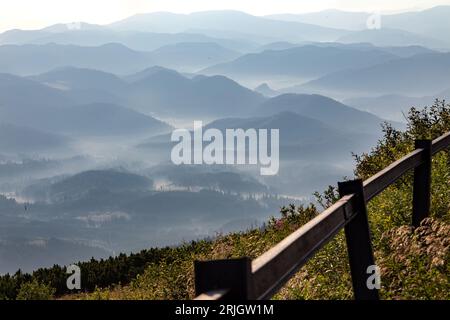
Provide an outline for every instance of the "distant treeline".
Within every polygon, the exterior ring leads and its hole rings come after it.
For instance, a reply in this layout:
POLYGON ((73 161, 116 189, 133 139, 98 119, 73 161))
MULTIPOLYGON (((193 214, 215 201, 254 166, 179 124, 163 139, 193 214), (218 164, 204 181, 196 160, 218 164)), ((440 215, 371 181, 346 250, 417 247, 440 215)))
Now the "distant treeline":
MULTIPOLYGON (((174 248, 154 248, 129 255, 123 254, 105 259, 98 260, 92 259, 87 262, 80 262, 76 264, 81 270, 81 292, 91 292, 98 288, 105 288, 115 284, 128 284, 139 274, 143 273, 146 267, 152 263, 156 263, 162 259, 169 260, 171 256, 174 257, 186 250, 187 246, 182 246, 174 248)), ((22 285, 28 283, 35 281, 39 283, 47 285, 55 289, 55 295, 58 296, 76 292, 68 289, 66 284, 67 278, 71 275, 66 273, 66 267, 62 267, 57 264, 50 268, 42 268, 35 271, 31 274, 23 273, 19 270, 13 275, 7 274, 0 277, 0 300, 12 300, 16 299, 22 285)))

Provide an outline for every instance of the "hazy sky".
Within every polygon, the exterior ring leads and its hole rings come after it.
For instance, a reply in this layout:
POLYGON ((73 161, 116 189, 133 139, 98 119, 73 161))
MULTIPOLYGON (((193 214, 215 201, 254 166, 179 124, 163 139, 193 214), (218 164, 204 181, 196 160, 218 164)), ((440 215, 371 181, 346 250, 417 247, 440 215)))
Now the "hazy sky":
POLYGON ((0 0, 0 31, 15 28, 31 29, 39 28, 60 22, 64 23, 78 21, 82 21, 92 23, 103 24, 122 19, 136 13, 160 11, 167 11, 179 13, 188 13, 196 11, 230 9, 243 11, 257 15, 262 15, 274 13, 297 13, 317 11, 332 8, 354 11, 379 11, 383 12, 413 10, 428 8, 437 5, 450 5, 450 0, 337 0, 333 1, 329 0, 157 0, 30 0, 0 0))

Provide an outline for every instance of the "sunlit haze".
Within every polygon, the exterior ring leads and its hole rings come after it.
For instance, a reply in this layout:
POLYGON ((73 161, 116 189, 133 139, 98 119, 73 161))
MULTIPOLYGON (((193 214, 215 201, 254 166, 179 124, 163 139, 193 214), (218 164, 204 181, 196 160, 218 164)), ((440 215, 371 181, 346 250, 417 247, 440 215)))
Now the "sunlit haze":
POLYGON ((22 0, 8 1, 2 0, 0 4, 0 31, 17 28, 26 29, 32 29, 41 28, 55 23, 64 22, 82 21, 91 23, 104 24, 119 20, 134 14, 161 11, 168 11, 176 13, 189 13, 197 11, 214 10, 238 10, 257 15, 262 15, 280 13, 298 13, 319 11, 329 9, 336 9, 352 11, 380 12, 399 12, 409 10, 417 10, 429 8, 438 5, 450 5, 450 0, 380 0, 376 1, 344 0, 339 1, 323 0, 310 1, 302 0, 248 0, 244 1, 238 0, 229 0, 225 2, 206 0, 167 0, 163 1, 143 0, 46 0, 36 1, 22 0))

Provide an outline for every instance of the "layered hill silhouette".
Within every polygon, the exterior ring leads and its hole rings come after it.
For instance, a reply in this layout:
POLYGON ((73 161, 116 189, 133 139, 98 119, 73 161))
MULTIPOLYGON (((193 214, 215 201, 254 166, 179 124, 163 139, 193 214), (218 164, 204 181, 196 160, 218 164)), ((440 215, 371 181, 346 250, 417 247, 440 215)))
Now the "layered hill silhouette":
POLYGON ((162 12, 136 15, 106 26, 102 26, 83 23, 54 25, 40 30, 11 30, 0 34, 0 44, 44 44, 53 43, 86 46, 98 46, 110 43, 120 43, 138 51, 152 51, 166 45, 174 45, 178 43, 214 43, 229 49, 244 52, 256 49, 259 43, 286 41, 297 43, 303 41, 334 41, 340 39, 346 42, 370 42, 381 45, 393 44, 398 45, 428 45, 432 47, 450 47, 447 35, 449 6, 441 6, 421 11, 381 15, 382 29, 367 33, 367 20, 374 12, 348 12, 337 10, 330 10, 314 13, 296 15, 292 14, 273 15, 265 17, 258 17, 235 11, 211 11, 182 15, 162 12))
POLYGON ((118 91, 120 92, 124 90, 126 83, 119 77, 113 74, 93 69, 70 67, 61 67, 41 74, 29 77, 31 79, 50 86, 64 90, 85 91, 91 90, 111 92, 111 94, 118 91))
POLYGON ((266 193, 270 193, 270 188, 253 176, 242 171, 235 170, 230 167, 224 168, 221 166, 214 166, 210 167, 200 166, 189 167, 183 166, 178 166, 171 164, 161 164, 147 170, 146 173, 157 181, 162 181, 165 183, 156 184, 155 187, 158 190, 170 190, 179 188, 190 189, 210 189, 233 193, 246 193, 251 194, 266 193))
POLYGON ((4 108, 19 109, 23 107, 30 108, 29 112, 35 108, 58 107, 73 102, 64 92, 32 80, 10 74, 6 74, 0 73, 0 110, 4 108))
POLYGON ((53 150, 62 148, 67 146, 67 144, 70 140, 69 138, 56 134, 27 127, 23 127, 7 123, 0 123, 0 147, 3 153, 11 153, 13 154, 18 153, 41 152, 50 152, 53 150))
POLYGON ((251 35, 266 39, 274 38, 289 41, 299 41, 306 40, 327 41, 334 40, 341 35, 345 34, 346 30, 340 30, 302 23, 294 22, 278 21, 250 15, 239 11, 208 11, 194 13, 187 15, 168 13, 164 12, 145 14, 139 14, 114 23, 108 26, 114 29, 119 30, 154 32, 168 32, 173 33, 190 31, 191 30, 203 33, 207 35, 212 35, 214 31, 220 30, 234 35, 241 34, 245 40, 245 32, 251 40, 251 35))
MULTIPOLYGON (((407 31, 411 37, 420 36, 422 40, 426 37, 430 40, 445 42, 448 48, 449 42, 447 31, 450 27, 448 17, 450 13, 450 6, 438 6, 420 11, 407 12, 395 14, 381 14, 380 21, 382 29, 394 29, 407 31)), ((293 21, 318 25, 326 27, 359 31, 367 29, 367 21, 371 15, 378 13, 374 12, 349 12, 333 9, 313 13, 299 14, 281 14, 268 16, 268 18, 286 21, 293 21)), ((384 41, 380 32, 380 37, 378 41, 384 41)), ((400 37, 398 40, 403 41, 400 37)))
POLYGON ((330 92, 350 93, 362 95, 371 95, 391 93, 417 95, 429 95, 447 89, 449 85, 450 59, 450 53, 432 53, 416 55, 408 58, 396 59, 372 66, 353 70, 348 70, 332 73, 293 89, 294 92, 297 89, 305 91, 330 92))
POLYGON ((108 192, 139 191, 147 191, 152 189, 154 183, 151 179, 124 171, 112 170, 92 170, 79 173, 69 177, 63 178, 61 180, 53 182, 45 180, 36 184, 30 186, 25 189, 23 193, 35 199, 56 202, 61 202, 70 200, 74 200, 82 198, 87 194, 93 191, 103 190, 108 192))
POLYGON ((268 18, 278 20, 287 21, 300 22, 324 26, 332 28, 351 30, 360 30, 366 28, 366 23, 370 14, 365 12, 348 12, 341 10, 333 9, 323 10, 323 11, 301 14, 276 14, 265 16, 268 18))
POLYGON ((378 49, 368 50, 362 50, 357 47, 306 45, 305 45, 303 46, 280 50, 270 50, 259 53, 249 54, 243 56, 231 62, 211 67, 201 71, 203 74, 221 74, 229 76, 247 76, 251 77, 270 76, 296 76, 304 78, 313 78, 333 72, 350 68, 359 68, 386 62, 398 57, 378 49))
POLYGON ((341 130, 371 133, 378 133, 380 130, 380 125, 384 120, 367 112, 363 112, 359 110, 350 107, 330 98, 321 95, 291 94, 283 94, 264 102, 256 111, 257 114, 264 115, 273 115, 282 112, 292 112, 310 118, 318 120, 330 126, 341 130))
POLYGON ((137 129, 143 121, 137 121, 138 114, 132 110, 139 110, 146 114, 170 115, 176 112, 181 116, 219 116, 250 113, 252 109, 264 101, 264 97, 260 94, 250 90, 223 76, 215 76, 211 77, 199 76, 188 78, 175 71, 158 67, 154 67, 126 77, 120 78, 115 75, 88 69, 64 68, 28 78, 24 78, 5 74, 0 77, 0 85, 9 89, 0 92, 0 111, 4 109, 6 119, 21 121, 22 124, 28 124, 27 119, 34 120, 27 112, 39 108, 40 112, 36 116, 44 119, 44 123, 49 123, 45 118, 49 113, 53 113, 53 117, 63 113, 59 108, 64 108, 80 105, 89 105, 93 108, 84 107, 72 108, 66 111, 76 118, 77 111, 89 112, 99 120, 103 117, 124 116, 124 125, 131 116, 136 120, 137 129), (111 107, 109 116, 105 104, 111 107), (27 89, 28 95, 19 94, 27 89), (121 108, 120 105, 126 105, 128 108, 121 108), (101 115, 102 110, 107 114, 101 115))
POLYGON ((93 29, 71 29, 70 25, 58 26, 58 32, 49 32, 47 28, 39 30, 10 30, 0 34, 0 44, 18 45, 29 44, 42 45, 52 43, 65 45, 69 44, 81 46, 99 46, 111 43, 120 43, 134 50, 141 51, 152 51, 164 46, 175 45, 181 43, 208 43, 217 44, 231 50, 244 51, 255 49, 259 44, 251 41, 236 39, 232 39, 209 37, 199 33, 164 33, 142 32, 132 32, 128 31, 124 32, 116 31, 104 27, 96 26, 99 28, 93 29))
POLYGON ((0 62, 0 72, 11 73, 21 75, 31 75, 46 72, 56 68, 69 66, 83 68, 88 68, 103 71, 121 74, 136 72, 153 64, 151 56, 147 53, 135 51, 128 48, 123 45, 115 43, 111 43, 96 47, 52 44, 38 45, 6 45, 0 46, 0 54, 2 58, 0 62))
POLYGON ((392 29, 384 27, 379 29, 356 31, 350 34, 341 37, 336 41, 344 43, 353 43, 368 42, 377 46, 408 46, 415 45, 424 46, 432 48, 443 48, 448 46, 449 44, 443 41, 421 35, 415 34, 404 30, 392 29))
POLYGON ((267 83, 263 83, 255 88, 254 91, 258 92, 267 97, 273 97, 279 95, 280 93, 275 90, 272 89, 267 83))
POLYGON ((450 14, 450 6, 437 6, 432 8, 416 12, 408 12, 399 14, 387 15, 383 15, 383 24, 387 27, 405 30, 430 37, 444 42, 449 45, 448 31, 450 24, 448 17, 450 14))
MULTIPOLYGON (((303 161, 308 160, 320 160, 325 154, 334 154, 336 162, 348 156, 348 152, 344 151, 349 148, 356 151, 362 150, 367 143, 375 141, 377 136, 373 134, 370 128, 363 127, 355 128, 349 122, 347 126, 339 128, 335 125, 314 118, 305 116, 291 111, 281 111, 268 116, 259 116, 236 118, 225 118, 217 120, 205 125, 205 130, 211 128, 217 129, 221 131, 224 137, 227 129, 279 129, 280 137, 280 157, 281 161, 299 160, 303 161), (356 135, 355 130, 360 129, 356 135)), ((163 150, 168 156, 172 147, 177 142, 171 142, 171 134, 151 137, 147 142, 138 145, 137 147, 141 149, 154 150, 163 150)), ((356 114, 361 112, 355 110, 356 114)), ((166 157, 166 161, 170 160, 166 157)))
MULTIPOLYGON (((0 93, 0 113, 3 121, 22 126, 59 133, 82 135, 107 135, 144 133, 155 134, 169 131, 172 127, 149 116, 137 112, 131 109, 114 104, 98 102, 84 105, 78 105, 76 100, 70 91, 53 88, 35 81, 11 75, 0 75, 0 87, 4 88, 0 93), (27 92, 26 96, 22 92, 27 92)), ((86 78, 75 71, 77 77, 71 79, 76 79, 76 84, 72 81, 70 86, 80 86, 86 78)), ((68 79, 67 73, 58 73, 58 77, 51 80, 59 82, 55 79, 68 79)), ((82 70, 85 76, 92 75, 92 71, 82 70)), ((108 81, 115 78, 99 73, 108 81)), ((73 75, 74 70, 70 69, 68 74, 73 75)), ((75 91, 76 95, 81 91, 75 91)))
POLYGON ((241 55, 239 52, 225 48, 217 43, 195 42, 184 42, 171 45, 167 45, 152 51, 152 57, 157 65, 182 71, 197 71, 206 67, 216 64, 233 60, 241 55))
POLYGON ((147 134, 151 135, 170 131, 171 127, 165 123, 148 116, 118 105, 101 103, 95 103, 91 104, 62 108, 48 108, 39 110, 37 113, 31 113, 26 109, 7 111, 6 119, 16 124, 29 126, 35 128, 63 134, 68 134, 78 136, 107 136, 122 135, 147 134))
POLYGON ((143 78, 142 74, 138 76, 139 80, 130 84, 128 96, 131 105, 136 106, 141 110, 154 112, 158 114, 169 115, 174 112, 181 116, 219 116, 248 113, 265 99, 263 96, 255 92, 241 86, 237 83, 223 76, 215 76, 211 77, 203 76, 197 76, 191 79, 185 77, 178 73, 168 70, 153 70, 148 70, 143 78))
MULTIPOLYGON (((356 107, 391 120, 405 122, 405 117, 411 106, 419 108, 432 104, 436 98, 445 98, 445 96, 436 95, 436 96, 413 97, 394 94, 385 95, 374 97, 367 97, 351 98, 343 101, 348 105, 356 107)), ((450 97, 448 94, 447 97, 450 97)))
POLYGON ((158 67, 153 67, 123 78, 108 73, 87 69, 63 68, 32 77, 28 79, 9 75, 3 75, 4 81, 0 83, 8 86, 8 90, 2 91, 0 99, 5 121, 21 125, 67 133, 86 134, 123 134, 141 132, 156 133, 170 130, 170 127, 147 115, 169 116, 174 113, 183 116, 205 116, 216 117, 233 116, 272 115, 285 111, 289 111, 325 122, 338 128, 346 128, 364 132, 377 132, 382 119, 349 107, 332 99, 317 95, 284 95, 269 99, 256 92, 250 90, 223 76, 196 76, 188 78, 172 70, 158 67), (32 93, 31 99, 19 94, 25 88, 33 88, 27 90, 32 93), (36 114, 30 115, 29 110, 37 110, 36 114), (108 102, 116 99, 119 104, 108 102), (87 102, 80 105, 80 99, 87 102))
POLYGON ((119 43, 109 43, 98 46, 81 46, 70 44, 58 44, 54 43, 40 44, 6 45, 0 46, 0 55, 2 59, 0 63, 0 72, 22 75, 30 75, 48 72, 58 68, 73 67, 103 71, 122 75, 139 71, 145 68, 158 65, 170 68, 175 68, 181 71, 196 71, 216 64, 230 61, 240 56, 239 52, 224 47, 214 42, 184 42, 164 46, 152 51, 139 51, 133 50, 119 43))

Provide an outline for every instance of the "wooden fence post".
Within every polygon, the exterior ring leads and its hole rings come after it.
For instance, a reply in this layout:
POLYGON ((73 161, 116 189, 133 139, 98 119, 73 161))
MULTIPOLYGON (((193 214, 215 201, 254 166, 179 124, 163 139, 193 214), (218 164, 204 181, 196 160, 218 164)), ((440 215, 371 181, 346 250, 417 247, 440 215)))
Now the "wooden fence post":
POLYGON ((352 219, 345 227, 346 240, 354 293, 355 300, 379 300, 378 288, 370 289, 367 284, 367 279, 372 275, 367 273, 369 266, 375 265, 371 241, 367 212, 366 203, 364 195, 363 181, 359 178, 358 180, 342 182, 338 183, 339 191, 341 197, 346 195, 355 194, 355 207, 356 215, 352 219))
POLYGON ((251 280, 251 259, 247 258, 242 258, 238 259, 221 260, 207 261, 194 261, 195 281, 195 290, 197 296, 210 291, 227 289, 229 290, 224 298, 228 300, 249 300, 253 299, 253 286, 251 280))
POLYGON ((414 169, 413 199, 413 203, 412 224, 414 227, 418 227, 423 219, 429 216, 430 210, 431 174, 432 153, 431 155, 432 141, 430 140, 415 140, 415 149, 423 149, 423 158, 426 160, 420 165, 414 169))

